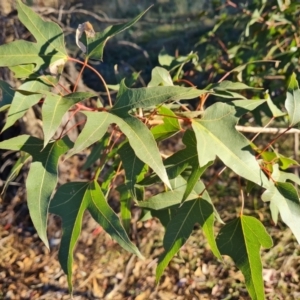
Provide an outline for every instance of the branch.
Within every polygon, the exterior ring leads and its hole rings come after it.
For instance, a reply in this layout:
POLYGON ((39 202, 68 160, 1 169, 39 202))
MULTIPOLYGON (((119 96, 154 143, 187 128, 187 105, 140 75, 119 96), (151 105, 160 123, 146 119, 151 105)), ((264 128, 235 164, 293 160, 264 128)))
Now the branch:
MULTIPOLYGON (((258 127, 242 126, 238 125, 237 124, 236 129, 241 132, 256 133, 262 133, 277 134, 281 134, 283 133, 288 129, 284 128, 268 128, 258 127)), ((296 129, 290 129, 290 130, 285 133, 287 134, 296 133, 300 133, 300 130, 296 129)))
MULTIPOLYGON (((260 133, 277 134, 281 134, 285 132, 285 134, 291 134, 300 133, 300 130, 298 129, 293 128, 286 132, 287 128, 268 128, 260 127, 242 126, 238 125, 234 127, 240 132, 253 133, 260 133)), ((148 124, 153 126, 163 124, 163 120, 161 119, 153 119, 155 120, 150 120, 149 119, 148 124)), ((179 119, 179 123, 183 123, 183 119, 179 119)))

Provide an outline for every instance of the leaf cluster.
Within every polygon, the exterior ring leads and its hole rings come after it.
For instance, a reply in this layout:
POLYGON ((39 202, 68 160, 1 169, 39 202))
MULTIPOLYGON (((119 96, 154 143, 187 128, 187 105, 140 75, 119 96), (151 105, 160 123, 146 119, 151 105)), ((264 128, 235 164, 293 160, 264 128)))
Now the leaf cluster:
MULTIPOLYGON (((59 253, 59 261, 68 278, 69 290, 73 292, 72 277, 73 253, 80 234, 83 215, 86 210, 120 246, 142 258, 141 254, 129 237, 132 204, 139 207, 160 220, 165 229, 163 244, 165 250, 158 262, 156 277, 158 283, 167 266, 192 233, 195 224, 199 224, 205 235, 214 255, 222 261, 222 255, 230 256, 244 275, 246 286, 252 299, 265 299, 260 254, 261 247, 268 248, 272 247, 272 240, 261 222, 254 217, 244 215, 243 189, 250 193, 254 185, 262 191, 262 200, 269 204, 274 222, 278 223, 278 215, 291 229, 300 243, 300 206, 298 193, 295 186, 300 184, 300 179, 286 169, 293 165, 299 165, 296 161, 275 151, 272 146, 283 134, 276 136, 263 149, 237 130, 236 126, 241 118, 262 105, 267 105, 272 113, 272 120, 283 116, 289 121, 285 133, 296 127, 300 121, 300 91, 295 73, 291 76, 287 90, 284 110, 279 110, 269 96, 262 99, 247 99, 242 92, 254 88, 239 81, 234 82, 222 80, 203 89, 187 86, 181 71, 185 64, 197 58, 195 53, 180 58, 172 58, 162 51, 159 56, 159 65, 152 70, 151 80, 146 87, 133 88, 126 85, 124 79, 119 83, 117 97, 107 105, 100 106, 93 102, 86 103, 85 99, 93 99, 98 95, 88 92, 77 92, 61 86, 60 79, 64 64, 68 61, 76 61, 95 72, 109 90, 101 75, 88 64, 89 59, 102 61, 104 48, 108 39, 135 24, 146 11, 125 24, 111 26, 102 32, 95 32, 89 23, 79 25, 77 35, 78 46, 83 50, 84 62, 68 56, 62 31, 57 24, 45 21, 28 7, 18 0, 17 5, 19 19, 35 37, 36 43, 21 40, 0 46, 0 58, 1 66, 10 68, 23 81, 21 85, 13 88, 5 82, 0 81, 1 98, 0 109, 7 112, 4 131, 25 115, 28 109, 37 104, 42 105, 43 139, 27 135, 22 135, 0 142, 0 148, 28 154, 13 167, 8 183, 31 156, 31 163, 26 183, 28 205, 32 221, 40 238, 48 247, 47 228, 48 213, 59 215, 62 220, 63 233, 59 253), (248 185, 240 184, 241 206, 239 215, 226 224, 222 220, 208 191, 208 187, 214 184, 221 171, 208 181, 203 179, 206 174, 214 170, 214 166, 219 161, 248 185), (91 150, 84 167, 92 169, 92 177, 83 181, 68 182, 57 187, 59 163, 87 149, 91 150), (83 128, 75 141, 70 140, 61 119, 67 113, 69 120, 78 113, 83 113, 85 120, 83 128), (161 143, 175 135, 182 136, 183 148, 166 157, 162 152, 161 143), (110 207, 107 200, 113 188, 120 193, 120 218, 110 207), (160 192, 146 199, 145 192, 153 186, 160 186, 160 192), (195 99, 198 103, 197 109, 191 111, 185 103, 195 99), (214 233, 214 222, 219 222, 222 226, 218 235, 214 233), (218 101, 208 107, 206 100, 213 95, 218 101)), ((248 67, 243 66, 238 72, 248 74, 248 67)), ((250 33, 251 21, 244 34, 250 33)))

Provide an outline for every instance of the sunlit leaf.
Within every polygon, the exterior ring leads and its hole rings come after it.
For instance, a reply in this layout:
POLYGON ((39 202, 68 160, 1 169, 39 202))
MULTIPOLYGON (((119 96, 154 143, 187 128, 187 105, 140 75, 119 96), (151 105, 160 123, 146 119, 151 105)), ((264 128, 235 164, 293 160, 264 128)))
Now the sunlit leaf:
POLYGON ((170 72, 175 70, 178 69, 177 73, 174 77, 174 81, 178 79, 179 72, 185 64, 191 61, 198 61, 198 57, 197 53, 192 53, 194 52, 189 53, 187 56, 183 56, 175 57, 168 54, 164 48, 160 51, 158 58, 159 64, 164 67, 168 69, 170 72))
POLYGON ((213 84, 211 84, 206 88, 210 89, 219 90, 226 90, 224 91, 231 90, 237 90, 254 89, 261 89, 259 88, 255 88, 247 85, 241 82, 234 82, 225 80, 219 83, 213 84))
POLYGON ((21 65, 18 65, 9 67, 9 68, 13 73, 14 71, 14 77, 17 78, 21 78, 21 79, 30 77, 34 72, 35 66, 35 64, 25 64, 21 65))
POLYGON ((73 149, 69 152, 68 157, 84 149, 102 138, 106 131, 108 126, 113 123, 118 125, 119 129, 127 136, 130 145, 139 159, 151 167, 156 174, 160 177, 163 182, 170 186, 168 177, 165 169, 156 143, 151 133, 145 124, 130 115, 124 116, 122 118, 107 112, 84 112, 87 117, 87 122, 83 130, 76 141, 73 149))
POLYGON ((208 108, 201 119, 197 121, 193 120, 192 124, 197 140, 198 157, 200 166, 206 165, 209 161, 213 161, 217 155, 229 168, 239 175, 259 185, 268 186, 268 180, 261 170, 257 161, 251 151, 248 140, 240 133, 235 128, 238 119, 235 117, 236 109, 229 105, 222 103, 216 103, 208 108))
POLYGON ((53 136, 60 125, 63 117, 66 112, 75 104, 88 98, 95 97, 94 93, 86 92, 79 92, 71 93, 65 96, 60 96, 60 95, 48 92, 44 92, 46 97, 42 109, 43 124, 44 140, 44 147, 53 136))
POLYGON ((203 90, 199 90, 195 88, 189 88, 177 86, 157 86, 144 88, 139 88, 131 89, 125 86, 124 79, 121 83, 119 92, 115 103, 113 107, 110 112, 119 116, 126 115, 128 111, 134 108, 147 108, 161 104, 167 101, 176 101, 186 99, 192 99, 197 97, 208 92, 209 91, 203 90))
POLYGON ((3 131, 10 127, 27 112, 28 109, 39 102, 43 97, 37 92, 41 90, 49 90, 50 86, 39 80, 32 80, 24 83, 19 87, 20 91, 16 91, 9 109, 7 117, 6 122, 2 131, 3 131), (33 93, 28 95, 22 91, 27 91, 33 93))
POLYGON ((151 131, 155 139, 155 140, 160 141, 168 138, 179 132, 181 129, 181 127, 178 119, 172 110, 164 106, 161 106, 157 111, 159 115, 163 116, 163 124, 160 124, 151 128, 151 131))
POLYGON ((266 102, 266 100, 250 100, 246 99, 248 100, 236 100, 229 102, 227 102, 227 105, 230 105, 235 109, 234 116, 238 118, 242 116, 247 113, 247 112, 252 111, 258 107, 266 102))
POLYGON ((284 182, 287 180, 291 180, 296 182, 299 184, 300 182, 297 176, 292 176, 295 174, 290 174, 280 171, 278 165, 274 165, 273 168, 272 179, 269 188, 264 192, 262 196, 262 200, 270 202, 270 207, 272 215, 272 218, 276 225, 278 218, 278 213, 280 213, 281 218, 284 223, 291 229, 297 240, 300 244, 300 203, 297 192, 291 183, 284 182), (272 180, 273 180, 278 181, 274 185, 272 180))
POLYGON ((109 125, 114 122, 110 121, 110 116, 108 113, 98 112, 82 112, 86 115, 87 119, 83 129, 78 137, 75 142, 73 149, 68 153, 67 158, 75 154, 80 152, 94 143, 100 140, 104 136, 107 131, 109 125))
POLYGON ((268 93, 265 94, 265 99, 267 100, 267 104, 274 118, 275 117, 279 117, 285 115, 286 113, 281 111, 273 102, 268 93))
POLYGON ((0 46, 0 66, 6 66, 10 67, 13 66, 34 64, 35 66, 34 72, 41 70, 45 70, 52 65, 59 62, 62 66, 67 59, 67 51, 66 53, 64 38, 62 29, 56 24, 52 22, 42 20, 42 18, 27 6, 23 4, 21 0, 17 0, 18 17, 20 20, 33 35, 36 39, 36 43, 30 42, 23 40, 19 40, 0 46))
MULTIPOLYGON (((149 209, 158 210, 162 209, 181 203, 186 189, 187 183, 181 176, 178 176, 177 178, 170 180, 170 182, 172 186, 172 190, 170 191, 162 192, 156 195, 155 195, 144 201, 139 201, 138 204, 141 207, 149 209)), ((191 192, 186 198, 186 200, 190 200, 194 199, 198 197, 198 195, 195 191, 191 191, 191 192)))
POLYGON ((173 82, 171 77, 168 71, 165 69, 161 67, 155 67, 152 71, 151 76, 151 80, 148 84, 147 86, 149 87, 160 86, 173 86, 173 82))
POLYGON ((295 125, 300 122, 300 91, 298 83, 296 78, 296 74, 294 72, 291 77, 290 82, 288 87, 287 96, 285 103, 285 108, 287 109, 289 117, 290 117, 290 125, 291 127, 295 125))
POLYGON ((284 170, 285 170, 292 166, 297 166, 300 164, 295 160, 291 158, 287 157, 286 157, 280 154, 278 154, 279 158, 279 164, 281 169, 284 170))
POLYGON ((156 143, 151 133, 148 129, 146 125, 137 119, 129 115, 126 117, 120 118, 109 113, 111 122, 116 123, 119 127, 122 132, 127 136, 129 143, 138 158, 152 168, 153 170, 167 186, 171 187, 170 186, 169 180, 164 166, 156 143))

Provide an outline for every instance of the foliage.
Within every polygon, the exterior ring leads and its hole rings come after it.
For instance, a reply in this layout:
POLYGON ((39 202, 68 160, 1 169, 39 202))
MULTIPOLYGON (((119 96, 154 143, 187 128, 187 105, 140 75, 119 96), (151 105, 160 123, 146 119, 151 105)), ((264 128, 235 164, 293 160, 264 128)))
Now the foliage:
POLYGON ((272 96, 280 96, 284 91, 284 87, 288 80, 291 73, 296 70, 299 72, 299 37, 298 35, 300 8, 298 1, 262 1, 254 0, 235 4, 232 2, 227 6, 222 5, 221 1, 214 1, 214 10, 211 15, 218 15, 218 19, 214 27, 205 34, 199 37, 196 45, 195 50, 205 55, 200 56, 198 67, 204 73, 202 85, 208 84, 207 78, 215 81, 222 77, 227 71, 232 70, 233 77, 254 87, 263 87, 272 91, 272 96))
MULTIPOLYGON (((0 82, 2 97, 0 104, 1 110, 8 110, 6 121, 3 131, 12 126, 31 107, 37 104, 42 105, 44 140, 28 135, 22 135, 0 142, 0 148, 28 153, 16 165, 11 174, 9 181, 32 156, 32 161, 26 183, 28 204, 31 218, 39 236, 48 247, 47 220, 48 213, 58 214, 62 219, 63 232, 59 255, 59 261, 68 278, 69 290, 73 293, 72 276, 73 254, 81 229, 83 215, 86 209, 106 232, 124 248, 142 258, 142 255, 128 237, 132 203, 159 219, 165 228, 164 247, 165 251, 159 259, 156 278, 158 282, 169 262, 184 244, 191 234, 195 223, 200 225, 215 256, 221 260, 221 255, 229 255, 244 275, 246 286, 252 299, 265 299, 260 254, 261 247, 268 248, 272 247, 272 240, 261 222, 253 217, 244 215, 243 189, 251 192, 250 185, 265 190, 261 198, 269 203, 273 219, 277 224, 279 213, 300 243, 300 205, 297 190, 292 183, 299 186, 299 178, 285 170, 298 162, 275 151, 272 146, 281 136, 299 124, 300 91, 295 73, 291 77, 286 94, 285 111, 281 111, 268 96, 261 100, 246 98, 244 91, 248 90, 259 96, 258 82, 252 81, 250 86, 238 81, 234 82, 224 80, 230 73, 226 73, 218 83, 209 85, 204 89, 183 86, 190 83, 182 78, 182 69, 186 63, 197 60, 195 53, 177 59, 160 52, 159 61, 162 67, 155 67, 152 71, 152 77, 147 87, 135 88, 128 87, 123 79, 120 83, 114 103, 108 93, 108 105, 102 106, 84 100, 98 97, 92 93, 76 92, 76 84, 72 91, 62 86, 59 81, 65 62, 72 61, 82 64, 82 71, 88 67, 97 74, 107 90, 107 85, 100 74, 88 62, 90 58, 101 60, 106 42, 109 38, 133 25, 142 17, 144 12, 126 24, 111 26, 102 33, 95 33, 89 23, 80 24, 77 34, 77 43, 84 53, 85 60, 81 61, 67 55, 62 30, 54 23, 45 21, 19 0, 17 6, 20 20, 36 38, 36 42, 17 41, 0 46, 0 61, 2 66, 11 68, 17 78, 24 80, 19 87, 14 89, 4 82, 0 82), (221 172, 207 182, 202 179, 220 161, 243 181, 240 185, 241 207, 239 216, 224 225, 208 192, 208 187, 214 184, 221 172), (286 129, 262 148, 237 130, 236 125, 245 115, 249 117, 254 110, 267 103, 273 115, 272 120, 284 116, 289 122, 286 129), (93 148, 84 167, 92 167, 93 173, 91 180, 65 183, 56 189, 58 178, 58 167, 62 157, 66 159, 89 148, 93 148), (61 124, 63 115, 69 112, 69 120, 81 111, 85 117, 85 125, 75 142, 70 141, 65 124, 61 124), (161 155, 160 142, 182 133, 184 147, 165 159, 161 155), (106 201, 114 188, 120 193, 120 219, 106 201), (145 191, 151 186, 159 186, 162 191, 145 200, 145 191), (197 98, 196 110, 189 111, 186 102, 197 98), (223 227, 215 237, 214 224, 217 220, 223 227), (208 107, 206 99, 213 95, 218 101, 208 107), (117 176, 123 178, 123 184, 115 185, 117 176), (113 161, 112 167, 105 170, 106 163, 113 161)), ((266 5, 252 18, 243 34, 247 36, 266 5)), ((238 49, 232 50, 233 65, 244 62, 238 49)), ((240 74, 249 75, 253 70, 247 64, 234 70, 240 74)), ((265 48, 259 43, 258 49, 265 48)), ((282 22, 290 23, 281 17, 282 22)))

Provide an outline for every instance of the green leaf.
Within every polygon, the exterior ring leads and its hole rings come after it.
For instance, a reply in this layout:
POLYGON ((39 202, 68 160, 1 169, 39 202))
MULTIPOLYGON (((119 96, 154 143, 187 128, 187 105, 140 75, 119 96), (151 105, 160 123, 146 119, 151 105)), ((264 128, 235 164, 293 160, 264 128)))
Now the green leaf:
POLYGON ((0 81, 0 112, 1 112, 9 108, 14 97, 15 92, 9 84, 1 80, 0 81))
POLYGON ((268 248, 272 247, 272 240, 263 225, 255 218, 246 216, 242 216, 225 225, 220 231, 216 239, 218 247, 222 255, 227 255, 231 257, 237 266, 242 272, 245 278, 245 283, 252 300, 260 300, 265 299, 264 290, 264 285, 262 275, 262 265, 259 252, 261 247, 268 248))
POLYGON ((207 238, 212 250, 216 257, 221 258, 221 256, 217 247, 213 232, 214 216, 214 212, 212 204, 201 198, 199 198, 192 201, 185 202, 178 210, 174 218, 171 219, 167 226, 163 243, 165 250, 164 254, 159 259, 159 260, 156 272, 156 281, 159 281, 165 269, 172 258, 185 243, 188 238, 191 234, 195 223, 199 223, 201 226, 207 238))
POLYGON ((134 244, 129 239, 118 217, 111 207, 108 204, 102 192, 98 183, 95 181, 90 183, 89 190, 88 189, 90 199, 89 202, 88 209, 92 216, 103 228, 114 240, 118 242, 121 247, 130 252, 137 255, 138 257, 143 258, 141 254, 134 244))
POLYGON ((107 41, 119 33, 129 28, 135 24, 151 7, 151 6, 143 12, 141 13, 132 20, 124 24, 113 25, 106 28, 103 32, 99 32, 97 33, 92 37, 86 37, 86 41, 84 43, 87 48, 87 52, 86 55, 88 59, 102 60, 103 58, 103 52, 107 41))
POLYGON ((33 158, 26 182, 27 198, 28 206, 31 218, 39 236, 49 249, 46 228, 47 230, 47 218, 49 202, 58 180, 58 161, 61 155, 68 151, 72 143, 70 141, 67 136, 61 140, 48 144, 43 150, 43 141, 37 138, 26 135, 20 135, 20 136, 1 142, 0 143, 0 149, 7 149, 28 152, 33 158))
POLYGON ((83 129, 80 134, 76 140, 73 148, 68 154, 65 158, 68 158, 75 154, 80 152, 94 143, 102 139, 107 131, 108 127, 112 122, 108 113, 100 112, 81 112, 87 116, 87 120, 83 129))
POLYGON ((272 180, 270 182, 269 188, 265 191, 261 197, 263 201, 270 201, 270 207, 273 221, 277 224, 278 218, 278 212, 279 212, 283 222, 291 229, 297 240, 300 244, 300 204, 297 191, 292 187, 290 183, 284 183, 285 180, 290 180, 294 181, 298 184, 300 183, 299 178, 293 174, 289 174, 285 172, 280 171, 278 165, 273 166, 272 180), (276 186, 273 182, 273 180, 277 181, 276 186))
POLYGON ((120 88, 115 104, 112 108, 110 112, 114 114, 119 116, 126 115, 128 111, 132 110, 134 108, 148 108, 163 103, 167 101, 174 101, 192 99, 197 97, 208 92, 209 91, 203 90, 199 90, 195 88, 189 88, 177 86, 167 86, 145 87, 141 88, 131 89, 125 86, 124 79, 121 83, 120 88))
POLYGON ((131 216, 131 212, 132 196, 126 185, 120 185, 122 186, 118 186, 117 189, 120 195, 120 215, 122 222, 123 225, 128 235, 130 231, 131 216))
MULTIPOLYGON (((141 207, 149 209, 158 210, 167 208, 174 205, 179 204, 182 202, 183 196, 185 192, 187 184, 186 180, 183 179, 182 176, 178 176, 177 178, 170 180, 172 187, 172 191, 168 191, 160 193, 151 197, 145 201, 139 201, 138 204, 141 207)), ((194 191, 190 191, 192 192, 187 196, 187 200, 191 200, 197 198, 198 194, 194 191)))
POLYGON ((296 174, 280 171, 280 178, 279 176, 280 181, 285 182, 287 180, 289 180, 297 184, 298 185, 300 185, 300 179, 296 174))
POLYGON ((179 205, 175 205, 167 209, 157 210, 151 210, 151 214, 153 218, 154 217, 158 218, 161 223, 164 227, 166 230, 166 228, 169 223, 176 215, 178 208, 179 205))
POLYGON ((126 179, 125 183, 129 191, 133 198, 137 199, 135 186, 136 182, 142 179, 147 171, 147 168, 146 168, 144 163, 137 157, 134 151, 128 142, 126 142, 119 148, 118 153, 119 154, 125 171, 126 179))
POLYGON ((112 165, 108 167, 103 176, 101 179, 101 188, 104 194, 107 196, 112 188, 112 184, 114 180, 114 179, 117 175, 116 174, 117 168, 120 162, 119 163, 119 159, 115 159, 112 165))
POLYGON ((13 72, 14 72, 14 77, 17 78, 21 78, 21 79, 30 77, 34 72, 35 66, 34 64, 25 64, 27 65, 22 65, 12 66, 8 68, 13 72))
POLYGON ((236 113, 236 109, 228 104, 221 103, 217 103, 207 108, 201 120, 198 121, 192 120, 192 128, 194 129, 197 140, 198 157, 200 166, 206 165, 209 161, 213 161, 217 155, 222 160, 225 165, 232 169, 235 173, 261 186, 267 187, 269 183, 266 177, 261 170, 259 165, 251 151, 248 140, 240 133, 235 128, 238 119, 233 115, 236 113))
POLYGON ((166 185, 170 187, 169 180, 164 166, 156 143, 153 136, 149 130, 146 125, 137 119, 129 115, 126 117, 120 118, 112 114, 108 114, 110 119, 112 123, 116 123, 120 129, 127 137, 130 145, 134 151, 137 157, 151 168, 160 178, 166 185))
POLYGON ((130 115, 124 116, 121 118, 107 112, 86 112, 84 113, 87 117, 87 122, 83 130, 76 141, 74 147, 67 156, 68 157, 84 149, 92 144, 102 138, 106 131, 109 124, 114 123, 118 125, 120 129, 127 137, 130 145, 139 159, 151 167, 166 185, 170 186, 169 180, 165 169, 156 143, 150 131, 145 124, 130 115))
POLYGON ((73 289, 72 278, 73 252, 81 231, 83 214, 86 209, 90 212, 92 216, 114 240, 115 240, 126 250, 137 255, 142 258, 142 256, 136 246, 132 244, 127 235, 125 230, 121 224, 118 217, 107 203, 101 190, 97 182, 91 181, 93 182, 72 182, 62 185, 57 191, 50 204, 50 212, 58 215, 62 218, 63 226, 63 233, 59 253, 59 260, 62 267, 68 278, 69 289, 71 293, 73 289))
POLYGON ((262 88, 257 88, 249 86, 241 82, 233 82, 224 80, 224 81, 215 84, 211 84, 207 87, 208 89, 221 90, 227 91, 228 90, 239 90, 252 89, 252 90, 256 89, 260 89, 262 88))
POLYGON ((200 167, 198 163, 198 158, 197 161, 196 159, 192 165, 192 168, 191 173, 189 176, 187 180, 187 184, 186 189, 182 198, 182 202, 186 200, 189 195, 190 195, 199 179, 204 172, 205 172, 207 168, 213 164, 213 161, 207 163, 205 166, 201 167, 200 167))
POLYGON ((102 139, 97 143, 94 145, 83 166, 82 167, 83 170, 85 170, 92 166, 99 158, 100 160, 100 155, 107 145, 109 141, 109 135, 107 132, 102 139))
POLYGON ((161 86, 173 86, 173 82, 171 77, 168 71, 165 69, 161 67, 155 67, 152 71, 151 76, 151 80, 148 84, 148 87, 161 86))
POLYGON ((72 277, 73 255, 74 249, 81 231, 82 221, 84 211, 87 209, 89 201, 87 190, 89 186, 89 182, 70 182, 63 185, 58 189, 50 203, 49 212, 58 215, 62 218, 62 224, 63 232, 58 257, 62 268, 68 278, 68 283, 71 294, 72 292, 72 277))
MULTIPOLYGON (((182 141, 186 147, 183 149, 176 152, 172 155, 163 161, 166 168, 167 173, 169 178, 173 179, 177 177, 187 168, 195 163, 195 159, 198 160, 197 147, 197 143, 195 135, 192 130, 186 130, 183 136, 182 141)), ((142 185, 150 185, 160 181, 156 174, 151 175, 147 177, 138 184, 142 185)), ((199 165, 198 161, 197 163, 198 167, 199 165)))
POLYGON ((55 23, 47 21, 43 21, 41 17, 28 7, 18 0, 17 5, 18 15, 19 19, 33 35, 38 42, 34 43, 22 40, 15 41, 11 43, 0 46, 0 66, 5 66, 9 67, 19 65, 24 65, 35 64, 34 72, 47 69, 49 66, 53 73, 55 73, 55 65, 63 65, 67 59, 67 54, 62 29, 55 23))
POLYGON ((290 118, 290 127, 294 126, 298 123, 300 122, 300 91, 298 83, 296 78, 296 74, 294 72, 291 77, 290 82, 288 87, 287 96, 285 103, 285 107, 288 112, 288 114, 290 118))
POLYGON ((29 154, 21 152, 20 155, 19 159, 16 161, 11 170, 8 176, 2 189, 1 195, 3 195, 5 192, 7 188, 14 179, 18 176, 20 171, 25 164, 29 161, 31 156, 29 154))
POLYGON ((281 111, 273 102, 268 93, 265 93, 265 99, 267 100, 267 104, 274 118, 275 117, 279 117, 285 115, 286 113, 281 111))
POLYGON ((63 117, 66 112, 74 105, 79 102, 89 98, 95 97, 95 94, 88 92, 79 92, 71 93, 65 96, 62 96, 48 92, 43 92, 46 96, 42 109, 43 122, 44 142, 45 147, 49 141, 53 136, 60 125, 63 117))
POLYGON ((165 48, 163 48, 160 52, 158 56, 158 59, 159 63, 161 66, 170 67, 172 63, 175 59, 175 57, 170 55, 166 52, 165 48))
POLYGON ((216 90, 211 90, 210 94, 211 93, 214 96, 218 97, 232 100, 233 99, 240 99, 247 100, 247 98, 242 95, 238 93, 227 90, 219 89, 214 89, 216 90))
POLYGON ((255 109, 266 102, 266 100, 250 100, 246 99, 248 100, 237 100, 229 102, 226 104, 233 106, 235 110, 234 116, 238 118, 242 116, 246 113, 255 109))
POLYGON ((170 72, 176 70, 174 69, 178 69, 177 73, 174 77, 174 80, 177 80, 180 72, 185 64, 191 61, 196 61, 196 63, 199 59, 197 54, 192 52, 187 55, 188 56, 183 56, 175 57, 170 55, 166 52, 164 48, 160 51, 158 58, 159 64, 164 67, 166 67, 169 71, 170 72))
POLYGON ((163 123, 151 128, 151 131, 156 141, 161 141, 170 137, 174 135, 180 131, 181 127, 177 117, 176 116, 173 112, 173 111, 166 107, 167 106, 163 106, 158 109, 158 114, 163 116, 163 123))
POLYGON ((19 119, 26 113, 29 108, 36 104, 41 100, 42 96, 37 92, 41 90, 49 90, 50 86, 39 80, 33 80, 23 83, 19 88, 20 91, 16 91, 13 98, 11 105, 9 109, 5 125, 2 131, 3 131, 12 126, 19 119), (27 94, 22 91, 33 93, 34 94, 27 94))
POLYGON ((270 188, 263 193, 262 198, 265 201, 270 201, 270 206, 272 214, 272 218, 275 224, 277 223, 277 215, 279 211, 282 220, 292 231, 296 238, 299 244, 300 242, 300 204, 293 201, 288 198, 286 198, 275 188, 270 188))
POLYGON ((297 166, 300 164, 297 161, 288 157, 286 157, 280 154, 278 154, 279 158, 279 164, 281 169, 284 170, 288 169, 290 167, 295 165, 297 166))
POLYGON ((288 182, 276 182, 276 184, 275 184, 280 194, 285 198, 291 201, 300 206, 299 196, 297 191, 293 185, 294 184, 292 184, 288 182))

